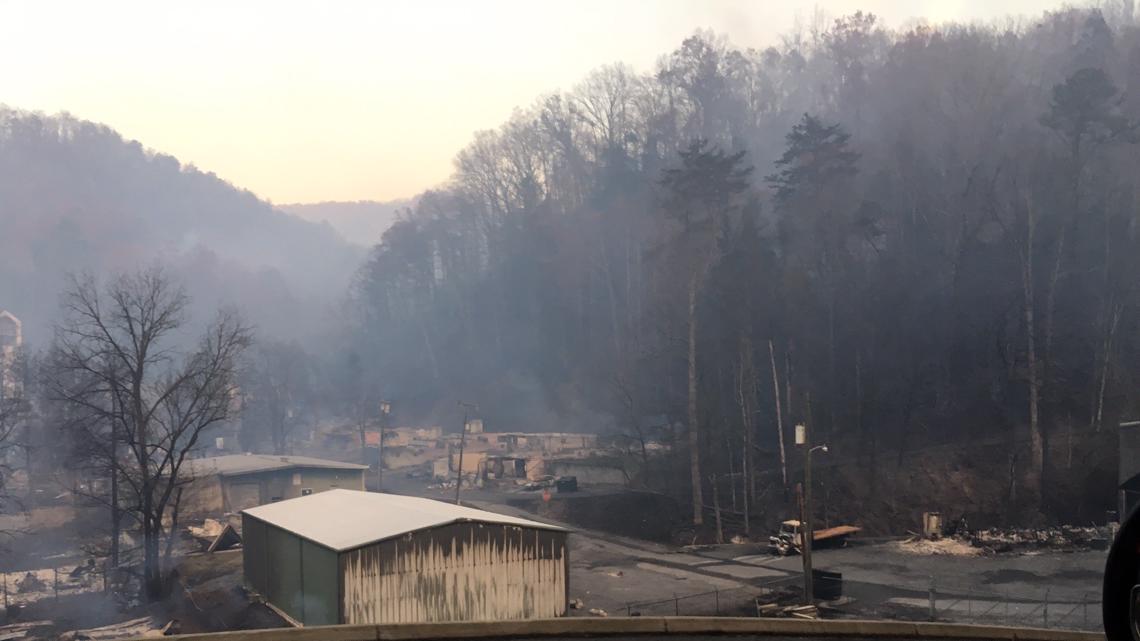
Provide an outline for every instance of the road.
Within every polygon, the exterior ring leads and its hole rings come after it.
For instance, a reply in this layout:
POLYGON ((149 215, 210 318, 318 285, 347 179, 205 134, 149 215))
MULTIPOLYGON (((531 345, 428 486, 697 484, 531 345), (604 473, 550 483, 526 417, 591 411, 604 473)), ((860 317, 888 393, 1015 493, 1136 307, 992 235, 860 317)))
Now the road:
MULTIPOLYGON (((1100 624, 1100 584, 1107 552, 1091 550, 974 556, 922 555, 906 551, 895 541, 862 542, 856 539, 847 548, 815 550, 814 568, 842 573, 844 601, 827 615, 837 617, 929 619, 931 587, 933 581, 936 618, 946 621, 1061 626, 1095 630, 1100 624)), ((477 490, 463 490, 463 503, 493 511, 549 522, 571 529, 571 600, 580 600, 583 608, 570 612, 578 616, 603 611, 610 615, 754 615, 756 599, 794 598, 802 583, 801 556, 780 557, 769 554, 766 544, 677 547, 578 527, 503 504, 513 495, 477 490)), ((404 482, 397 492, 440 498, 440 493, 404 482)))
MULTIPOLYGON (((917 555, 903 550, 897 542, 852 543, 846 548, 817 550, 813 556, 815 568, 842 573, 844 600, 829 616, 904 618, 923 620, 929 618, 930 592, 933 579, 937 619, 949 621, 1059 626, 1095 630, 1100 624, 1099 592, 1106 552, 1091 550, 978 556, 917 555)), ((778 557, 768 553, 766 547, 753 544, 677 548, 557 523, 575 531, 571 541, 571 599, 581 599, 583 608, 573 614, 588 614, 592 608, 612 614, 672 615, 753 614, 755 596, 799 587, 802 578, 800 556, 778 557)), ((510 506, 478 502, 477 507, 539 520, 549 520, 510 506)))

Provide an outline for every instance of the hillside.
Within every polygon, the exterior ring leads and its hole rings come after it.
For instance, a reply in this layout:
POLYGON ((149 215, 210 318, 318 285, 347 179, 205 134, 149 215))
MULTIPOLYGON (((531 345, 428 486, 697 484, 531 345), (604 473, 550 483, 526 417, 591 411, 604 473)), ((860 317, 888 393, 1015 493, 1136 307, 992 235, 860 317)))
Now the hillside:
POLYGON ((100 273, 129 269, 161 260, 183 277, 197 302, 238 305, 259 328, 271 335, 298 336, 315 330, 325 316, 325 306, 339 298, 359 260, 359 251, 344 242, 330 226, 301 220, 216 177, 126 139, 108 127, 64 114, 53 116, 2 108, 0 114, 0 243, 5 275, 0 281, 0 306, 22 316, 27 337, 34 345, 47 340, 57 303, 56 295, 69 272, 89 270, 100 273))
POLYGON ((326 223, 338 232, 344 239, 353 244, 368 247, 379 243, 383 234, 395 221, 400 211, 415 205, 415 199, 399 199, 390 201, 372 201, 301 203, 277 205, 278 209, 314 223, 326 223))

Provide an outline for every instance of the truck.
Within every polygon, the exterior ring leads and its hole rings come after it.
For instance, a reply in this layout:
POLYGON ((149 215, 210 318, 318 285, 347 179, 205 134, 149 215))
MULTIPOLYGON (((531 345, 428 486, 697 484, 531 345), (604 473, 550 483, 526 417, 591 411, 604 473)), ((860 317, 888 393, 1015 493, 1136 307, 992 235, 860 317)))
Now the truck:
MULTIPOLYGON (((793 553, 801 553, 802 545, 802 523, 798 520, 787 520, 782 522, 780 530, 774 535, 769 537, 770 548, 783 557, 793 553)), ((862 529, 848 524, 829 528, 814 530, 812 548, 817 549, 832 547, 842 547, 846 546, 848 538, 862 529)))

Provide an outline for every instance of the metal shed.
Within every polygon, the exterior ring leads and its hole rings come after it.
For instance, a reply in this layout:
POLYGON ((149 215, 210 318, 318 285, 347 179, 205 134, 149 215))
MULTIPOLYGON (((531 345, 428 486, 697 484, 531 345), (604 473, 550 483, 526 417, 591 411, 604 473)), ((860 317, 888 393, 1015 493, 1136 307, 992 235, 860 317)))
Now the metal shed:
POLYGON ((421 498, 338 489, 245 510, 242 517, 244 582, 274 607, 303 625, 505 620, 564 616, 567 608, 569 565, 566 530, 537 522, 421 498))
POLYGON ((364 473, 369 469, 362 465, 302 456, 288 456, 245 454, 222 456, 188 460, 186 466, 186 478, 192 478, 182 502, 182 510, 189 514, 216 514, 234 512, 260 505, 338 488, 365 490, 364 473))

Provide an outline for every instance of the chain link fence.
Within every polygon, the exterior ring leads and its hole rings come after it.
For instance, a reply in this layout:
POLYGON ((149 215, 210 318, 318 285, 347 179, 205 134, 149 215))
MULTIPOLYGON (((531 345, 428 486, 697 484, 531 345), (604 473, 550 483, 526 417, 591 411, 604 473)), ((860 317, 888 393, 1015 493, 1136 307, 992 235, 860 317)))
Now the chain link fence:
MULTIPOLYGON (((838 580, 840 585, 826 585, 838 579, 824 575, 816 575, 814 592, 839 596, 833 599, 816 601, 823 618, 884 619, 951 622, 1079 630, 1101 630, 1101 599, 1099 594, 1068 589, 1055 589, 1003 591, 931 581, 925 590, 838 580)), ((617 616, 757 616, 761 605, 774 602, 789 606, 802 602, 802 575, 790 575, 739 588, 682 594, 659 600, 627 603, 620 611, 610 613, 617 616)))

